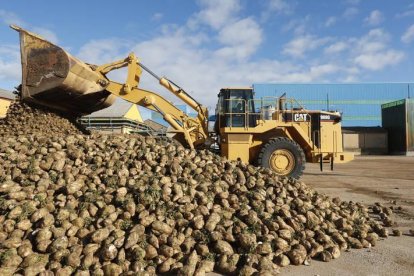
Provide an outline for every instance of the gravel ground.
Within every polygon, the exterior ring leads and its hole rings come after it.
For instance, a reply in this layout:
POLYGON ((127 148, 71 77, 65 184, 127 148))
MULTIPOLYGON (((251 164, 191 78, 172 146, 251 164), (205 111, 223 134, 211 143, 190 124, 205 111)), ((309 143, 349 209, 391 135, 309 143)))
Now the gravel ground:
POLYGON ((366 204, 372 204, 376 202, 381 202, 387 206, 402 207, 402 212, 396 212, 395 218, 398 225, 393 228, 400 229, 404 234, 400 237, 390 237, 378 243, 376 247, 370 249, 354 250, 342 254, 341 258, 328 263, 312 261, 310 266, 291 266, 280 271, 285 275, 414 275, 414 237, 407 235, 409 229, 414 229, 414 157, 378 156, 363 156, 348 164, 336 165, 335 170, 320 172, 317 164, 307 164, 307 170, 302 180, 317 190, 333 197, 338 196, 344 200, 350 200, 362 202, 366 204))

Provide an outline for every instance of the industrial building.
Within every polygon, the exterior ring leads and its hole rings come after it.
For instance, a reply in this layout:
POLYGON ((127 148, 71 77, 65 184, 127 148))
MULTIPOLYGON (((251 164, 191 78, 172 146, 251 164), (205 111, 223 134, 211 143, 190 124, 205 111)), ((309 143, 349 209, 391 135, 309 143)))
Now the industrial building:
POLYGON ((383 155, 389 153, 388 144, 388 130, 381 127, 342 127, 343 142, 343 146, 346 151, 354 152, 355 155, 383 155))
POLYGON ((14 96, 12 92, 6 90, 0 89, 0 118, 4 118, 6 116, 8 108, 14 99, 14 96))
MULTIPOLYGON (((414 96, 414 83, 361 83, 339 84, 314 84, 310 83, 298 84, 275 83, 273 84, 253 84, 256 99, 267 99, 266 105, 270 103, 272 98, 279 97, 285 93, 287 98, 292 98, 297 100, 298 104, 309 110, 327 110, 338 111, 343 114, 342 126, 347 127, 381 127, 382 123, 381 118, 381 105, 387 103, 414 96)), ((161 115, 155 112, 145 115, 158 123, 166 125, 161 115)), ((188 115, 196 115, 192 109, 185 105, 175 105, 188 115)), ((256 106, 260 108, 260 101, 257 101, 256 106)))
MULTIPOLYGON (((285 94, 287 98, 292 98, 296 100, 298 104, 309 110, 330 110, 342 112, 343 140, 344 148, 357 154, 387 154, 396 150, 389 149, 389 127, 385 128, 382 127, 382 112, 381 105, 391 102, 406 98, 410 98, 414 92, 414 83, 363 83, 341 84, 297 84, 275 83, 273 84, 254 84, 253 89, 255 93, 255 98, 258 99, 255 103, 257 111, 263 105, 271 105, 273 99, 285 94)), ((161 115, 153 111, 149 116, 153 120, 161 124, 167 125, 161 115)), ((176 105, 187 114, 191 116, 195 112, 185 105, 176 105)))
POLYGON ((407 147, 395 143, 403 133, 401 125, 406 123, 403 119, 395 116, 384 125, 381 116, 384 112, 382 105, 412 96, 414 87, 414 83, 357 83, 353 84, 254 84, 255 98, 261 98, 278 97, 286 93, 286 98, 294 98, 300 105, 309 110, 330 110, 342 112, 343 140, 343 145, 345 150, 354 152, 356 154, 377 154, 400 153, 405 152, 407 147), (400 128, 399 132, 395 132, 395 128, 400 128))
POLYGON ((93 113, 89 115, 82 117, 79 121, 86 129, 93 130, 105 133, 120 133, 124 134, 131 133, 138 133, 144 135, 165 135, 166 127, 160 127, 159 125, 148 120, 144 122, 137 105, 121 100, 109 107, 93 113))
POLYGON ((389 149, 390 153, 394 154, 398 154, 414 156, 414 99, 404 99, 392 102, 381 105, 382 113, 382 122, 383 128, 388 131, 389 149))
POLYGON ((275 84, 254 84, 253 87, 256 98, 271 97, 278 97, 285 93, 287 97, 296 99, 305 109, 312 110, 333 110, 343 112, 343 118, 342 125, 345 127, 362 127, 381 126, 381 105, 390 102, 414 96, 414 83, 369 83, 335 84, 288 84, 279 83, 275 84))

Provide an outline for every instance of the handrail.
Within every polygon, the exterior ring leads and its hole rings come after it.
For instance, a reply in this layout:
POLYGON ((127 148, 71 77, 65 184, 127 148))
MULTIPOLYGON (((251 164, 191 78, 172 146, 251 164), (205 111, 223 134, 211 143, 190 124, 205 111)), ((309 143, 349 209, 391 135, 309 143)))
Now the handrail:
MULTIPOLYGON (((275 107, 275 112, 279 114, 281 112, 289 110, 293 114, 300 112, 294 109, 295 105, 299 106, 301 113, 307 114, 310 119, 310 114, 308 110, 303 107, 296 99, 284 98, 284 103, 286 106, 290 106, 290 108, 285 108, 281 109, 280 104, 281 97, 267 96, 256 99, 250 99, 246 101, 245 99, 226 99, 224 100, 230 103, 228 106, 232 107, 232 102, 240 102, 244 108, 244 112, 219 112, 219 114, 229 115, 232 122, 233 115, 245 115, 245 119, 246 127, 250 126, 249 125, 249 115, 259 115, 260 120, 264 120, 265 107, 275 107), (255 111, 250 111, 251 103, 254 103, 255 111), (256 112, 257 109, 260 112, 256 112)), ((312 121, 305 121, 310 124, 312 121)), ((312 136, 308 132, 309 137, 312 136)))
POLYGON ((156 133, 163 134, 164 132, 155 130, 149 126, 144 123, 137 122, 126 118, 110 118, 112 117, 94 119, 90 117, 82 118, 78 119, 78 123, 89 129, 112 129, 110 130, 118 129, 123 127, 127 127, 131 129, 131 131, 139 133, 145 132, 153 135, 156 133))

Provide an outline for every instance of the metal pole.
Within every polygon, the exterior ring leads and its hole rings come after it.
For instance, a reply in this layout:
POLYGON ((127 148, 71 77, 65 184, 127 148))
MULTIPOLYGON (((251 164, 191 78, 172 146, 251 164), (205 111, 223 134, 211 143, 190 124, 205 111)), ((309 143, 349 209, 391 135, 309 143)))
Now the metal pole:
POLYGON ((329 95, 327 92, 327 111, 329 111, 329 95))
POLYGON ((157 75, 147 67, 141 63, 139 62, 137 62, 139 66, 155 78, 160 81, 161 79, 162 78, 157 75))

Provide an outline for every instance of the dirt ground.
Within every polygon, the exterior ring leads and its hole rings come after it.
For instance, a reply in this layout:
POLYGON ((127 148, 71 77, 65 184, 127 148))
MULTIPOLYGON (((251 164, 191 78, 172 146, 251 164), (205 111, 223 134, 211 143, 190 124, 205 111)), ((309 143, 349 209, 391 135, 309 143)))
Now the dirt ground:
POLYGON ((352 162, 335 166, 334 171, 330 171, 328 164, 324 172, 319 172, 319 165, 313 164, 307 164, 306 172, 302 179, 306 183, 319 191, 334 197, 338 196, 342 199, 362 202, 366 204, 372 204, 376 202, 381 202, 387 206, 402 207, 402 211, 393 213, 397 224, 394 228, 400 229, 404 235, 400 237, 391 237, 379 242, 377 246, 369 249, 352 250, 348 252, 343 252, 340 258, 327 263, 313 260, 310 266, 290 266, 281 270, 281 275, 319 275, 323 276, 332 275, 414 275, 414 237, 407 234, 409 229, 414 229, 414 157, 378 156, 361 156, 352 162))

